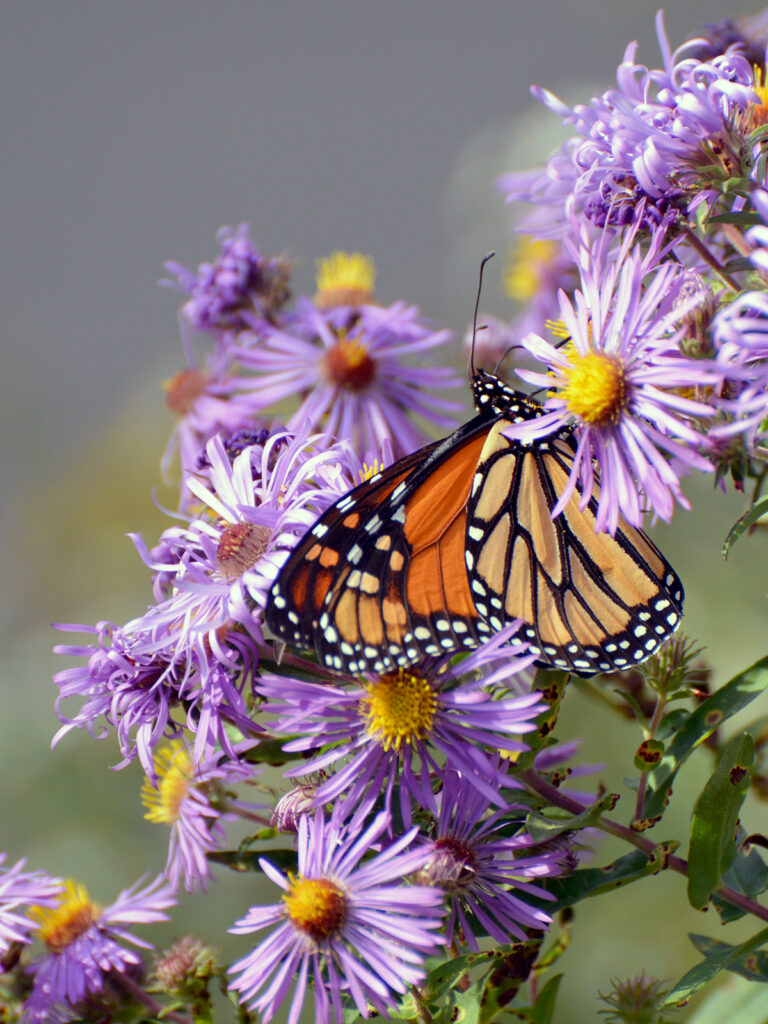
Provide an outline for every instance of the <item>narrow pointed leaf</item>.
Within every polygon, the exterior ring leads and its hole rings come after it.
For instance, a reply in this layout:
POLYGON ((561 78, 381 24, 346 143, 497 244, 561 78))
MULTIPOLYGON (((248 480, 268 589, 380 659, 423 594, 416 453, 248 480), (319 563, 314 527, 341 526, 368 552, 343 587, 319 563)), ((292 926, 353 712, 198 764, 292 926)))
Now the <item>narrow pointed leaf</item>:
POLYGON ((718 974, 721 970, 726 969, 741 958, 751 955, 768 941, 768 928, 764 928, 750 939, 737 946, 731 946, 710 955, 703 961, 687 972, 667 995, 664 1005, 669 1007, 684 1004, 697 991, 718 974))
POLYGON ((550 841, 566 832, 579 830, 595 823, 603 813, 612 809, 615 805, 618 798, 616 794, 607 794, 576 816, 567 816, 551 818, 537 812, 531 812, 526 819, 526 827, 534 842, 539 843, 550 841))
POLYGON ((648 774, 647 792, 642 815, 644 819, 658 818, 663 814, 676 774, 691 752, 722 724, 749 704, 768 686, 768 656, 739 674, 705 700, 692 712, 667 744, 665 753, 658 767, 648 774))
POLYGON ((742 534, 759 520, 764 515, 768 514, 768 495, 763 495, 739 518, 730 530, 726 537, 722 547, 723 558, 727 558, 730 550, 734 543, 742 534))
POLYGON ((637 850, 625 855, 603 868, 589 868, 577 870, 571 875, 560 878, 553 878, 546 881, 546 889, 556 897, 555 904, 546 903, 547 910, 552 913, 576 903, 583 899, 612 890, 658 872, 663 868, 666 857, 675 849, 677 844, 660 844, 656 849, 655 854, 650 857, 642 851, 637 850))
POLYGON ((739 812, 750 785, 750 768, 754 759, 754 741, 747 732, 734 737, 724 748, 715 770, 702 791, 695 805, 691 829, 688 862, 688 898, 693 908, 702 909, 708 904, 711 893, 721 882, 724 874, 735 859, 737 850, 735 840, 739 812))
MULTIPOLYGON (((760 951, 739 958, 733 961, 726 969, 732 972, 751 980, 764 983, 768 982, 768 952, 760 951)), ((690 938, 697 950, 705 956, 710 956, 724 953, 732 948, 729 944, 699 934, 690 934, 690 938)))

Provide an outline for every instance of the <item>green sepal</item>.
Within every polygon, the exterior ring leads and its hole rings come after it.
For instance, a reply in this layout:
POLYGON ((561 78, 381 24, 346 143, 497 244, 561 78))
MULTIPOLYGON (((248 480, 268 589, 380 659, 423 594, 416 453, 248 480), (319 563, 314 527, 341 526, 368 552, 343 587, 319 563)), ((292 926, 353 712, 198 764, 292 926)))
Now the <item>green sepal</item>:
POLYGON ((768 495, 763 495, 744 513, 739 518, 731 528, 726 537, 722 546, 723 557, 727 559, 730 549, 739 537, 752 526, 764 515, 768 514, 768 495))
POLYGON ((750 768, 754 759, 754 741, 747 732, 734 737, 723 749, 717 765, 697 800, 694 809, 690 837, 688 861, 688 899, 693 907, 700 910, 707 906, 712 892, 721 882, 724 874, 733 862, 737 853, 735 839, 739 812, 750 786, 750 768))
POLYGON ((556 903, 546 903, 547 910, 551 913, 572 905, 584 899, 610 891, 656 873, 664 869, 668 857, 677 848, 678 844, 672 842, 658 845, 651 856, 640 850, 636 850, 621 857, 602 868, 591 868, 579 869, 570 875, 545 880, 545 888, 556 897, 556 903))
POLYGON ((667 1007, 684 1005, 696 991, 715 977, 721 970, 728 969, 738 961, 753 954, 768 941, 768 927, 738 946, 727 946, 712 953, 683 976, 668 994, 663 1005, 667 1007))
POLYGON ((619 798, 617 794, 607 794, 593 804, 578 815, 550 818, 534 810, 526 817, 526 829, 535 843, 549 842, 566 832, 574 832, 595 823, 602 814, 613 809, 619 798))
POLYGON ((768 657, 760 660, 736 676, 705 700, 689 715, 667 744, 665 755, 657 768, 648 774, 646 796, 641 817, 646 820, 659 817, 663 814, 676 774, 691 752, 727 720, 747 706, 768 686, 768 657))

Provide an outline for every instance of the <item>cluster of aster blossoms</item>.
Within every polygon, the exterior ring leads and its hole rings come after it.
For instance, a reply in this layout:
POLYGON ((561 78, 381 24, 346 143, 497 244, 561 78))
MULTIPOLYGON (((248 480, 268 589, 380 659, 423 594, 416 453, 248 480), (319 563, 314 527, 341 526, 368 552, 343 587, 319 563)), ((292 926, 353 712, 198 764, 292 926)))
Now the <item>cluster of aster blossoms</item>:
MULTIPOLYGON (((136 923, 158 920, 159 904, 180 888, 202 893, 215 883, 212 864, 259 869, 283 890, 279 903, 250 909, 232 930, 241 935, 270 930, 230 971, 226 981, 247 1012, 267 1022, 287 1000, 295 1023, 311 990, 319 1022, 340 1022, 346 1006, 391 1013, 426 976, 425 958, 476 949, 485 937, 502 944, 540 936, 551 924, 544 880, 573 870, 577 854, 573 844, 535 845, 524 827, 529 808, 513 770, 533 739, 544 745, 539 719, 549 707, 533 684, 532 657, 515 637, 517 621, 469 655, 437 657, 406 671, 348 677, 272 648, 263 618, 269 592, 288 553, 328 506, 397 457, 411 452, 427 440, 418 423, 452 426, 455 406, 439 393, 460 380, 451 366, 422 365, 423 354, 446 347, 450 333, 428 325, 403 301, 384 308, 373 300, 373 263, 358 254, 337 254, 320 264, 316 295, 289 305, 287 264, 263 257, 243 227, 220 233, 220 255, 194 272, 168 263, 187 298, 179 311, 185 345, 208 338, 209 353, 166 386, 169 403, 179 417, 164 468, 176 457, 180 469, 178 510, 154 546, 131 536, 151 576, 152 602, 144 613, 121 625, 59 625, 85 637, 55 649, 79 663, 56 674, 60 739, 78 729, 118 739, 121 768, 137 760, 145 773, 141 794, 147 820, 169 829, 168 855, 161 881, 137 895, 136 923), (287 872, 254 844, 284 832, 296 841, 295 868, 287 872), (262 783, 263 762, 288 760, 284 795, 274 807, 274 790, 262 783), (226 849, 233 825, 252 836, 235 851, 226 849), (264 418, 276 404, 282 421, 264 418)), ((108 1003, 116 991, 148 994, 141 966, 114 929, 113 908, 103 911, 72 881, 47 931, 65 957, 52 966, 26 967, 35 987, 26 1011, 31 1021, 65 1004, 85 1014, 108 1003), (82 957, 104 940, 99 966, 85 971, 82 957)), ((539 751, 536 769, 568 776, 573 745, 539 751)), ((185 947, 168 958, 209 970, 207 953, 185 947)))
POLYGON ((724 485, 729 476, 739 490, 748 476, 762 482, 768 415, 768 363, 766 347, 768 204, 764 190, 768 160, 768 100, 764 84, 767 15, 692 40, 672 52, 660 13, 656 24, 664 66, 651 70, 636 62, 637 44, 630 44, 617 71, 617 86, 586 104, 568 107, 543 88, 532 91, 575 132, 541 170, 504 176, 497 185, 510 203, 529 205, 514 225, 548 251, 536 278, 558 284, 540 291, 528 333, 514 341, 536 365, 517 370, 522 380, 546 391, 546 416, 507 432, 522 442, 570 428, 578 447, 569 486, 555 512, 562 510, 575 488, 586 502, 600 476, 598 529, 615 532, 620 515, 639 527, 646 513, 669 521, 676 504, 688 506, 680 481, 690 471, 710 472, 724 485))

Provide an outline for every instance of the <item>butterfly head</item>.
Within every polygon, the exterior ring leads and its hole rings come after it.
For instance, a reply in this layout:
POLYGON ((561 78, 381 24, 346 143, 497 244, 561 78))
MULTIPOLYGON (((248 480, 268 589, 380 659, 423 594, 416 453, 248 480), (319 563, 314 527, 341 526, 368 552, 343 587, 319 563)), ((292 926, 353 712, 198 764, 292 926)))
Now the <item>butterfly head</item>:
POLYGON ((506 384, 496 375, 481 369, 474 374, 471 383, 474 402, 478 411, 491 410, 496 416, 500 416, 513 422, 523 419, 533 419, 541 415, 543 411, 541 404, 523 393, 512 388, 506 384))

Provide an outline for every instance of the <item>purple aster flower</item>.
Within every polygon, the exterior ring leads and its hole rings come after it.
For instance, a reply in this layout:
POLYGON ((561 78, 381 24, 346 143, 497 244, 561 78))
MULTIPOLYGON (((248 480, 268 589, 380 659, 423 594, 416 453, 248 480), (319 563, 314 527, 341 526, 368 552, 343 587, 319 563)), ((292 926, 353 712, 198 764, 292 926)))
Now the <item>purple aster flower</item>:
POLYGON ((195 757, 199 760, 205 750, 220 744, 230 757, 236 757, 227 726, 234 726, 248 736, 259 729, 249 718, 241 690, 248 684, 255 658, 240 637, 230 637, 227 650, 218 639, 214 652, 205 652, 203 659, 175 657, 169 639, 159 639, 159 630, 119 628, 105 621, 94 626, 57 624, 58 629, 91 634, 95 643, 56 645, 55 653, 87 659, 85 663, 56 673, 53 680, 60 690, 55 709, 63 727, 54 736, 53 745, 74 728, 87 728, 92 737, 105 738, 109 726, 115 729, 123 760, 117 767, 123 767, 138 757, 146 774, 153 773, 152 749, 164 738, 182 735, 182 723, 171 713, 176 709, 186 710, 186 725, 196 733, 195 757), (64 714, 63 703, 74 698, 83 702, 75 715, 64 714))
POLYGON ((444 915, 442 892, 431 887, 403 884, 403 880, 424 865, 425 850, 408 849, 417 831, 413 829, 386 848, 360 863, 389 827, 387 814, 380 814, 364 832, 351 832, 318 814, 314 817, 303 816, 298 829, 298 874, 286 876, 266 860, 259 860, 263 871, 285 892, 281 903, 254 908, 230 930, 244 935, 274 925, 274 929, 254 950, 231 967, 231 973, 240 975, 230 986, 250 1009, 261 1013, 266 1024, 294 987, 287 1024, 297 1024, 307 992, 314 985, 314 1020, 319 1024, 342 1024, 342 995, 349 995, 362 1016, 367 1017, 369 1004, 385 1016, 396 1007, 396 996, 424 979, 423 957, 437 950, 440 942, 434 933, 441 926, 444 915))
POLYGON ((165 267, 176 276, 178 282, 164 281, 160 283, 174 287, 191 296, 180 311, 194 330, 214 332, 259 329, 265 317, 272 317, 289 297, 288 285, 290 274, 289 264, 283 258, 265 258, 249 238, 249 224, 242 223, 236 229, 222 227, 216 236, 221 250, 213 263, 201 263, 195 273, 177 262, 166 262, 165 267))
POLYGON ((171 646, 177 659, 194 655, 202 662, 206 651, 219 652, 222 631, 243 630, 257 646, 262 643, 261 615, 267 594, 289 550, 323 510, 356 482, 346 470, 350 462, 350 446, 338 445, 324 446, 328 439, 318 435, 311 438, 306 430, 297 435, 273 434, 261 448, 259 465, 255 470, 252 449, 247 447, 231 461, 220 438, 211 438, 206 447, 208 485, 198 478, 188 478, 187 489, 200 504, 200 514, 185 527, 172 527, 164 533, 160 546, 150 553, 138 537, 134 539, 140 554, 157 575, 166 600, 151 609, 149 616, 128 624, 128 629, 159 629, 161 640, 171 646))
POLYGON ((596 226, 640 223, 649 228, 661 222, 671 206, 689 213, 704 202, 710 210, 723 197, 729 210, 733 200, 722 186, 733 177, 749 177, 752 162, 750 136, 762 122, 762 102, 754 87, 754 72, 748 60, 733 50, 704 61, 684 55, 691 43, 672 54, 660 12, 656 25, 665 68, 650 70, 636 63, 637 42, 629 45, 617 73, 617 86, 587 104, 570 108, 546 90, 534 87, 532 93, 577 131, 549 162, 544 172, 505 176, 498 184, 509 201, 522 200, 543 207, 546 211, 526 222, 525 230, 555 238, 570 226, 563 214, 568 197, 574 197, 577 210, 596 226))
POLYGON ((499 788, 513 783, 492 756, 498 749, 515 752, 527 749, 518 737, 536 728, 535 719, 544 708, 538 691, 509 696, 508 690, 518 684, 514 677, 533 662, 534 655, 514 654, 505 645, 519 626, 517 621, 498 633, 491 641, 456 663, 449 655, 424 668, 401 669, 390 675, 366 676, 364 685, 344 688, 267 675, 260 679, 256 690, 269 701, 262 712, 276 716, 275 731, 300 735, 284 745, 285 751, 295 753, 325 748, 289 776, 326 770, 339 763, 336 773, 317 787, 316 804, 335 803, 337 812, 345 817, 355 812, 354 822, 361 822, 382 794, 388 810, 398 787, 402 819, 408 827, 412 819, 411 801, 435 813, 437 809, 432 786, 433 774, 439 770, 438 759, 457 770, 491 802, 505 807, 499 788))
MULTIPOLYGON (((315 302, 300 298, 295 312, 279 326, 272 326, 256 344, 249 344, 237 354, 243 365, 258 372, 253 394, 260 394, 264 407, 298 394, 302 403, 287 425, 293 429, 307 421, 313 429, 318 426, 341 439, 351 439, 358 451, 380 448, 385 441, 391 442, 396 457, 407 454, 429 439, 409 418, 414 414, 447 429, 453 426, 457 404, 437 397, 435 390, 460 385, 460 378, 450 367, 426 367, 409 364, 408 359, 447 344, 451 336, 447 330, 431 330, 419 317, 416 309, 399 302, 385 308, 370 302, 336 305, 327 298, 334 293, 327 283, 315 302)), ((347 281, 341 291, 348 300, 353 286, 347 281)))
POLYGON ((591 253, 583 248, 575 260, 581 264, 581 288, 571 300, 561 292, 560 313, 569 344, 557 346, 534 334, 522 340, 525 348, 548 367, 546 373, 517 372, 527 381, 549 390, 542 416, 504 431, 510 439, 528 442, 572 427, 577 445, 572 472, 553 514, 560 514, 577 488, 584 508, 594 493, 596 462, 601 474, 596 529, 615 533, 620 513, 632 524, 640 527, 646 507, 665 520, 671 517, 675 501, 688 508, 678 477, 687 469, 711 470, 710 462, 699 453, 706 443, 700 418, 713 415, 712 406, 685 396, 683 390, 715 387, 722 376, 711 362, 686 358, 677 347, 684 328, 680 324, 698 297, 678 303, 684 279, 678 266, 672 262, 653 267, 653 257, 643 257, 639 247, 631 248, 634 232, 629 232, 617 257, 609 259, 603 247, 591 253))
POLYGON ((253 810, 264 805, 245 804, 235 800, 228 788, 235 783, 249 782, 259 774, 261 769, 244 762, 226 760, 219 754, 207 757, 196 764, 185 744, 178 740, 156 749, 154 756, 154 776, 146 778, 142 786, 142 802, 147 809, 146 819, 167 825, 172 829, 165 873, 174 891, 183 879, 187 891, 204 890, 211 873, 207 854, 221 847, 227 838, 223 822, 236 820, 240 811, 253 818, 253 810))
POLYGON ((140 889, 141 880, 132 887, 121 892, 114 903, 104 909, 92 902, 83 886, 70 881, 56 906, 50 909, 39 909, 32 911, 38 922, 40 936, 48 951, 30 963, 28 968, 34 979, 32 991, 24 1005, 25 1019, 30 1024, 43 1024, 63 1013, 65 1021, 77 1016, 77 1005, 84 999, 102 991, 106 977, 125 976, 141 962, 139 954, 125 947, 126 943, 145 949, 152 948, 151 944, 133 935, 127 926, 169 920, 165 910, 176 903, 170 884, 161 876, 140 889))
POLYGON ((562 874, 567 858, 562 850, 532 850, 533 840, 523 831, 510 835, 510 814, 516 809, 508 807, 488 815, 490 801, 456 772, 446 771, 443 775, 439 814, 433 836, 425 846, 430 852, 430 860, 418 876, 420 881, 443 888, 449 895, 450 914, 445 943, 457 940, 478 951, 477 930, 501 943, 526 940, 529 936, 524 929, 547 930, 552 918, 543 910, 528 903, 524 898, 527 894, 538 900, 554 899, 547 891, 527 880, 562 874))
POLYGON ((62 887, 62 881, 41 872, 24 872, 25 860, 21 859, 11 866, 5 866, 6 854, 0 852, 0 954, 6 954, 13 943, 30 943, 29 931, 35 928, 35 923, 21 912, 25 908, 54 906, 62 887))
POLYGON ((232 435, 245 430, 258 430, 266 425, 259 423, 258 417, 263 404, 258 397, 254 397, 252 381, 233 370, 227 353, 226 359, 220 355, 209 360, 205 367, 197 366, 190 355, 188 368, 179 372, 165 384, 166 404, 177 420, 161 462, 161 468, 164 478, 169 479, 174 458, 178 455, 182 481, 182 505, 187 495, 184 486, 186 477, 196 471, 207 441, 216 434, 232 435))

